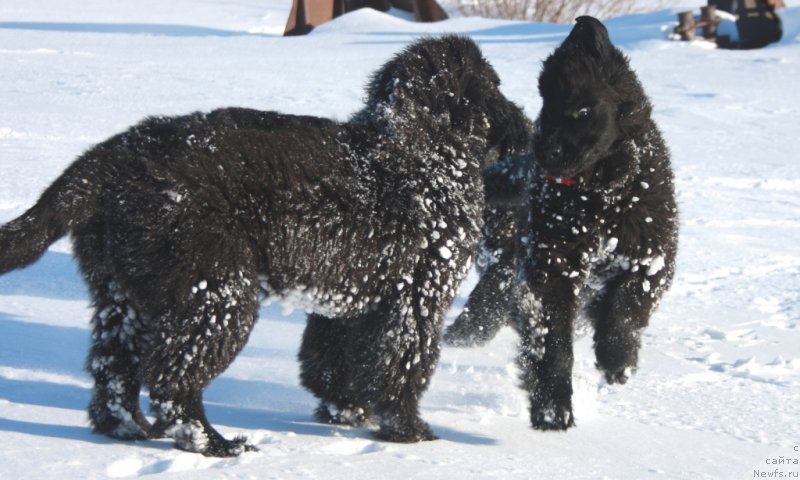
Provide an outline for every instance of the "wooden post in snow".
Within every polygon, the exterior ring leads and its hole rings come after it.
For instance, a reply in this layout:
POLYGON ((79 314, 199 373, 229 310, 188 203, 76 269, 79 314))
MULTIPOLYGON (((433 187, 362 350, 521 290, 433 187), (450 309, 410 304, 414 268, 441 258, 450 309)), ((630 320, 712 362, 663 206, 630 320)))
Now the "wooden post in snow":
POLYGON ((304 35, 308 33, 315 27, 345 13, 346 11, 346 0, 294 0, 283 36, 304 35))
POLYGON ((434 22, 444 20, 448 18, 448 16, 441 6, 434 0, 414 0, 413 5, 415 16, 417 22, 434 22))
POLYGON ((716 17, 716 6, 710 4, 701 8, 701 19, 703 35, 704 39, 713 39, 716 37, 718 21, 716 17))
POLYGON ((676 30, 679 34, 682 40, 686 41, 690 41, 696 38, 695 30, 696 26, 693 11, 686 11, 678 13, 679 24, 676 30))
POLYGON ((284 36, 307 34, 315 27, 347 12, 366 7, 374 8, 385 12, 392 6, 409 11, 413 11, 417 22, 432 22, 447 19, 447 15, 443 8, 434 0, 294 0, 284 32, 284 36))

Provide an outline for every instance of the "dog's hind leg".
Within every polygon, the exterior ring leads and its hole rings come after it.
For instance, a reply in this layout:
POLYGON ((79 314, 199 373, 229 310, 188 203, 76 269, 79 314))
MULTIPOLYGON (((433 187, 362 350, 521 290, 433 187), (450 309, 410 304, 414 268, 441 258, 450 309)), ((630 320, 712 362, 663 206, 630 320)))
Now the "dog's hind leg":
MULTIPOLYGON (((178 448, 211 456, 234 456, 253 447, 246 444, 244 437, 228 441, 212 427, 206 416, 202 400, 203 391, 212 380, 227 368, 244 346, 256 321, 258 305, 258 283, 254 268, 223 265, 224 256, 213 256, 203 268, 179 270, 181 274, 199 279, 182 298, 154 320, 154 338, 145 361, 152 413, 157 417, 153 430, 173 438, 178 448)), ((226 247, 223 242, 219 242, 229 258, 242 253, 233 246, 226 247)))
POLYGON ((141 412, 139 397, 141 386, 141 357, 147 338, 143 331, 142 320, 113 281, 112 267, 105 251, 102 222, 90 224, 75 233, 74 238, 76 256, 89 286, 95 309, 91 322, 92 328, 91 345, 86 364, 87 371, 93 376, 94 384, 88 413, 94 431, 121 439, 144 439, 150 435, 150 425, 141 412))
POLYGON ((301 363, 300 381, 302 385, 320 399, 320 404, 315 414, 320 421, 333 424, 343 424, 357 426, 363 424, 369 417, 369 412, 365 405, 357 404, 355 394, 350 386, 347 352, 347 344, 354 329, 355 320, 334 319, 314 314, 308 316, 306 328, 304 332, 298 357, 301 363))
POLYGON ((96 311, 92 319, 92 343, 87 363, 87 368, 95 382, 92 393, 92 398, 89 408, 89 416, 95 431, 120 439, 146 439, 150 434, 150 426, 141 411, 139 397, 141 387, 140 368, 141 343, 147 341, 141 333, 142 325, 141 320, 131 306, 120 296, 114 297, 104 295, 95 301, 96 311))

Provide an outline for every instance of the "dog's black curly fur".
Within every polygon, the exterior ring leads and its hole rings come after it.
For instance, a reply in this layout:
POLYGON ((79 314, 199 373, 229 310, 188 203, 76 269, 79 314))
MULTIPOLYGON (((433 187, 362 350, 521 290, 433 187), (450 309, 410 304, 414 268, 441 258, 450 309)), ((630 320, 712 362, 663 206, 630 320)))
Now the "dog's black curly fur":
MULTIPOLYGON (((398 437, 412 440, 434 438, 427 426, 420 419, 408 424, 408 419, 416 418, 418 394, 425 390, 439 354, 439 339, 443 316, 455 293, 464 270, 454 269, 453 258, 443 262, 438 258, 431 263, 423 258, 424 268, 411 268, 389 294, 404 305, 405 315, 423 318, 409 322, 409 318, 379 320, 386 313, 379 310, 353 315, 310 315, 299 352, 302 384, 322 400, 316 414, 321 420, 332 423, 359 424, 376 421, 381 427, 379 437, 398 437), (382 350, 392 351, 398 348, 409 352, 402 355, 379 355, 382 350)), ((402 121, 410 151, 432 149, 445 156, 466 159, 473 155, 457 141, 470 129, 481 128, 475 123, 486 117, 491 127, 488 144, 492 145, 480 168, 531 148, 524 113, 496 91, 499 79, 471 42, 459 38, 456 45, 449 41, 440 48, 412 48, 398 57, 373 80, 370 91, 384 91, 387 85, 400 86, 388 94, 398 121, 402 121), (471 125, 465 130, 453 123, 465 120, 471 125), (441 108, 455 98, 460 106, 441 108), (438 73, 431 75, 430 62, 437 64, 438 73), (436 122, 428 125, 420 125, 420 117, 436 122), (429 95, 430 99, 422 100, 420 95, 429 95)), ((483 207, 483 198, 471 187, 469 200, 453 202, 450 194, 441 190, 441 177, 436 173, 426 176, 431 187, 409 200, 427 213, 419 218, 418 242, 423 250, 434 253, 444 245, 447 258, 452 245, 473 237, 483 222, 472 216, 483 207), (469 204, 469 214, 458 213, 459 204, 469 204)), ((409 252, 395 252, 399 261, 410 260, 420 266, 419 258, 405 259, 409 252)), ((473 186, 484 186, 480 178, 472 178, 473 186)), ((464 256, 474 253, 462 249, 460 269, 464 256)), ((377 103, 367 110, 386 108, 377 103)), ((492 216, 485 209, 483 217, 492 216)))
MULTIPOLYGON (((571 401, 572 341, 575 320, 582 315, 593 323, 596 363, 609 383, 625 383, 637 366, 642 332, 672 279, 677 251, 678 219, 669 151, 651 117, 652 106, 626 57, 610 43, 606 28, 595 18, 581 16, 566 41, 545 61, 538 85, 544 103, 534 131, 534 159, 528 164, 527 193, 522 198, 518 227, 517 273, 521 279, 504 310, 483 307, 488 314, 452 325, 446 334, 451 343, 468 345, 488 341, 502 324, 510 323, 522 337, 518 361, 522 371, 523 388, 529 392, 532 425, 539 429, 566 429, 574 424, 571 401)), ((488 288, 487 298, 505 298, 492 292, 492 281, 482 277, 476 289, 488 288)), ((517 174, 508 177, 508 190, 516 192, 517 174)), ((507 229, 484 233, 507 239, 507 229)), ((502 282, 512 282, 512 274, 507 272, 502 282)))
POLYGON ((406 442, 434 438, 416 408, 438 359, 441 322, 479 240, 483 205, 482 161, 494 147, 504 149, 508 125, 521 125, 523 113, 498 91, 499 78, 472 41, 454 35, 414 43, 379 70, 368 86, 366 106, 348 122, 235 108, 178 117, 151 118, 89 150, 73 163, 25 214, 0 228, 0 273, 31 264, 58 238, 71 233, 79 265, 88 283, 94 306, 92 343, 86 366, 96 381, 88 414, 95 430, 116 438, 135 439, 171 436, 179 448, 217 456, 236 455, 249 447, 242 438, 227 441, 207 421, 202 402, 204 387, 231 363, 245 344, 256 319, 260 295, 296 300, 331 321, 312 317, 303 346, 303 384, 327 403, 362 408, 379 422, 381 438, 406 442), (139 409, 140 386, 148 386, 155 423, 150 425, 139 409))

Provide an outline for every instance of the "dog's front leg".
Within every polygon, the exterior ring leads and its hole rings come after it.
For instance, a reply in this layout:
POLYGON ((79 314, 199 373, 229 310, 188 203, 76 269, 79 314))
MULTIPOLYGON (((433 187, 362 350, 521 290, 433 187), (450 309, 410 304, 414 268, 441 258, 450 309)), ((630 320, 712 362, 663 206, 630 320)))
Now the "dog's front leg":
POLYGON ((481 346, 492 340, 503 326, 509 324, 513 299, 510 293, 514 283, 514 267, 506 263, 494 263, 485 272, 476 286, 470 294, 463 310, 445 332, 444 340, 449 346, 464 347, 481 346))
POLYGON ((517 329, 521 339, 518 362, 522 372, 521 377, 524 389, 529 393, 531 421, 533 428, 543 430, 563 430, 574 426, 571 397, 573 392, 572 384, 573 351, 572 347, 573 319, 577 306, 572 283, 561 279, 555 279, 544 284, 544 288, 532 289, 530 284, 521 284, 517 320, 517 329))
POLYGON ((406 286, 404 294, 383 303, 378 311, 372 313, 349 346, 350 376, 357 403, 365 406, 375 415, 380 427, 377 436, 383 440, 408 443, 436 439, 427 423, 421 419, 418 408, 420 397, 427 388, 439 357, 440 347, 440 331, 443 319, 443 308, 433 308, 418 295, 407 291, 413 288, 406 286))
POLYGON ((594 337, 597 366, 604 374, 608 383, 624 384, 636 370, 642 334, 665 289, 669 271, 665 269, 653 273, 653 269, 645 267, 633 272, 625 272, 610 280, 604 291, 592 302, 587 311, 593 318, 595 329, 594 337))
POLYGON ((214 275, 210 273, 192 289, 191 294, 173 306, 172 310, 160 317, 152 346, 144 363, 151 368, 147 371, 152 411, 156 418, 152 431, 154 436, 166 435, 173 438, 179 449, 218 457, 234 456, 256 448, 246 443, 243 437, 228 440, 215 430, 206 417, 202 399, 204 389, 214 378, 225 370, 244 346, 257 317, 258 301, 258 285, 256 276, 234 266, 226 273, 220 266, 214 275))

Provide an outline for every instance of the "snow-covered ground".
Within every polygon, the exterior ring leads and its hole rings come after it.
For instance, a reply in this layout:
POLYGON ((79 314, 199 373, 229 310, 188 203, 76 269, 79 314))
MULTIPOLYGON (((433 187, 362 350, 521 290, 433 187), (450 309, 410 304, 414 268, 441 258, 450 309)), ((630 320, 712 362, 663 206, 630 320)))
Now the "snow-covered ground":
MULTIPOLYGON (((85 414, 91 383, 82 366, 88 343, 89 299, 64 240, 55 245, 35 266, 0 277, 0 478, 274 478, 366 479, 385 478, 687 478, 800 478, 800 393, 800 164, 797 153, 800 131, 800 0, 787 0, 783 42, 757 51, 724 51, 665 39, 680 8, 607 21, 613 39, 629 55, 656 107, 655 115, 673 152, 682 221, 678 277, 646 332, 640 372, 625 386, 605 386, 594 369, 589 338, 580 341, 576 367, 577 427, 565 433, 540 433, 529 428, 526 400, 516 385, 514 333, 506 329, 487 347, 471 350, 446 348, 421 410, 441 440, 410 445, 375 442, 367 430, 323 426, 311 418, 315 400, 298 385, 296 355, 305 316, 298 312, 283 316, 280 306, 265 306, 249 344, 230 369, 210 386, 205 397, 210 419, 225 435, 245 434, 261 451, 232 459, 215 459, 173 450, 169 441, 120 442, 90 433, 85 414)), ((540 104, 535 86, 541 60, 566 36, 569 26, 461 18, 424 26, 372 11, 360 11, 334 21, 304 38, 280 38, 290 0, 28 0, 0 2, 0 222, 16 217, 83 150, 150 114, 173 114, 236 105, 345 119, 359 107, 368 74, 417 36, 454 30, 476 38, 502 77, 504 92, 535 117, 540 104)))

